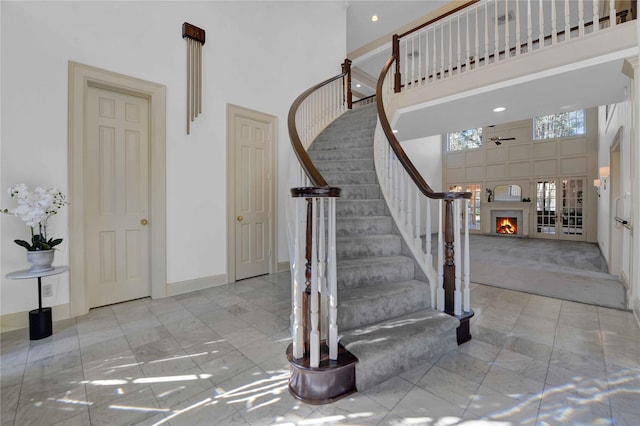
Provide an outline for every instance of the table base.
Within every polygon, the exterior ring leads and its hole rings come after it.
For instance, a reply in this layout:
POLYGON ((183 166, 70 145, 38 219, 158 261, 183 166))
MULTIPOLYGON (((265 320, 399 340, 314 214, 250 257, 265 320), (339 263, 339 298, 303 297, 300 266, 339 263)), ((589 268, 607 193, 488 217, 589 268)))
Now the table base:
POLYGON ((30 340, 37 340, 52 336, 52 312, 50 307, 44 307, 46 308, 31 310, 29 314, 30 340))

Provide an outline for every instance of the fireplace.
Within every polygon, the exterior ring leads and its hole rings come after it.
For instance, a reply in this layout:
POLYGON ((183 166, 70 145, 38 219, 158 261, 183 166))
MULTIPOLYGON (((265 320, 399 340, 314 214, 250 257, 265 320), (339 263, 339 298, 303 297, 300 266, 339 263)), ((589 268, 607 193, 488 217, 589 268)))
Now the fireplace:
POLYGON ((495 231, 497 234, 510 235, 518 235, 518 222, 517 217, 504 217, 498 216, 495 221, 496 225, 495 231))
POLYGON ((486 224, 486 231, 487 233, 499 236, 522 237, 528 237, 528 227, 526 218, 528 219, 528 207, 516 208, 515 203, 508 203, 512 205, 504 205, 505 203, 494 202, 496 203, 490 203, 490 216, 486 224))

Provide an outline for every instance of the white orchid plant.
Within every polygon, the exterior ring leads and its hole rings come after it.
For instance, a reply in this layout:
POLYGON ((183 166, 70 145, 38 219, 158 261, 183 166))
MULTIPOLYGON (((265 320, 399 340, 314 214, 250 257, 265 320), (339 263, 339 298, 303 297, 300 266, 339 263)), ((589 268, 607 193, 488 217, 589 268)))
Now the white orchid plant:
POLYGON ((18 207, 12 210, 5 209, 1 212, 13 215, 20 218, 26 225, 30 227, 32 236, 31 243, 23 240, 14 240, 16 244, 25 248, 29 251, 49 250, 58 245, 64 240, 60 238, 54 239, 49 237, 48 232, 49 219, 57 213, 59 209, 68 204, 66 200, 66 196, 55 187, 37 187, 34 191, 30 191, 28 187, 24 184, 18 184, 13 186, 9 187, 8 192, 12 198, 17 197, 18 207))

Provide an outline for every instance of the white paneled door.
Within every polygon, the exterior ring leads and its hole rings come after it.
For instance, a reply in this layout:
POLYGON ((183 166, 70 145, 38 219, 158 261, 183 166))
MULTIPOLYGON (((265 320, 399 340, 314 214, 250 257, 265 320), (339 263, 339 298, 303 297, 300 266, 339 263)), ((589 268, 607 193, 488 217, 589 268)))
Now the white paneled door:
POLYGON ((89 307, 95 307, 148 296, 150 295, 149 230, 150 224, 149 211, 149 103, 147 99, 89 86, 87 97, 85 152, 84 166, 86 183, 84 196, 85 208, 85 260, 89 307))
POLYGON ((234 127, 235 163, 235 210, 236 216, 235 239, 235 275, 237 280, 270 273, 272 229, 270 225, 271 203, 271 151, 272 147, 271 134, 271 123, 236 114, 234 127))

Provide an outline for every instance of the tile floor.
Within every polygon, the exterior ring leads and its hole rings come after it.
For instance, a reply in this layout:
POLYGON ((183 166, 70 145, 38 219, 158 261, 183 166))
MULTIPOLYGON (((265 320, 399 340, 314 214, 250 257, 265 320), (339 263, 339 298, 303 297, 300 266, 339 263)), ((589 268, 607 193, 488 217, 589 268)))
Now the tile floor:
POLYGON ((1 425, 261 425, 376 424, 407 425, 557 425, 640 425, 640 331, 631 313, 478 285, 472 287, 473 306, 477 314, 472 321, 473 340, 448 353, 369 390, 329 405, 313 406, 296 401, 287 391, 288 366, 284 352, 288 343, 289 273, 279 273, 162 300, 144 299, 92 310, 87 316, 55 323, 53 337, 31 342, 25 329, 1 334, 1 425))

